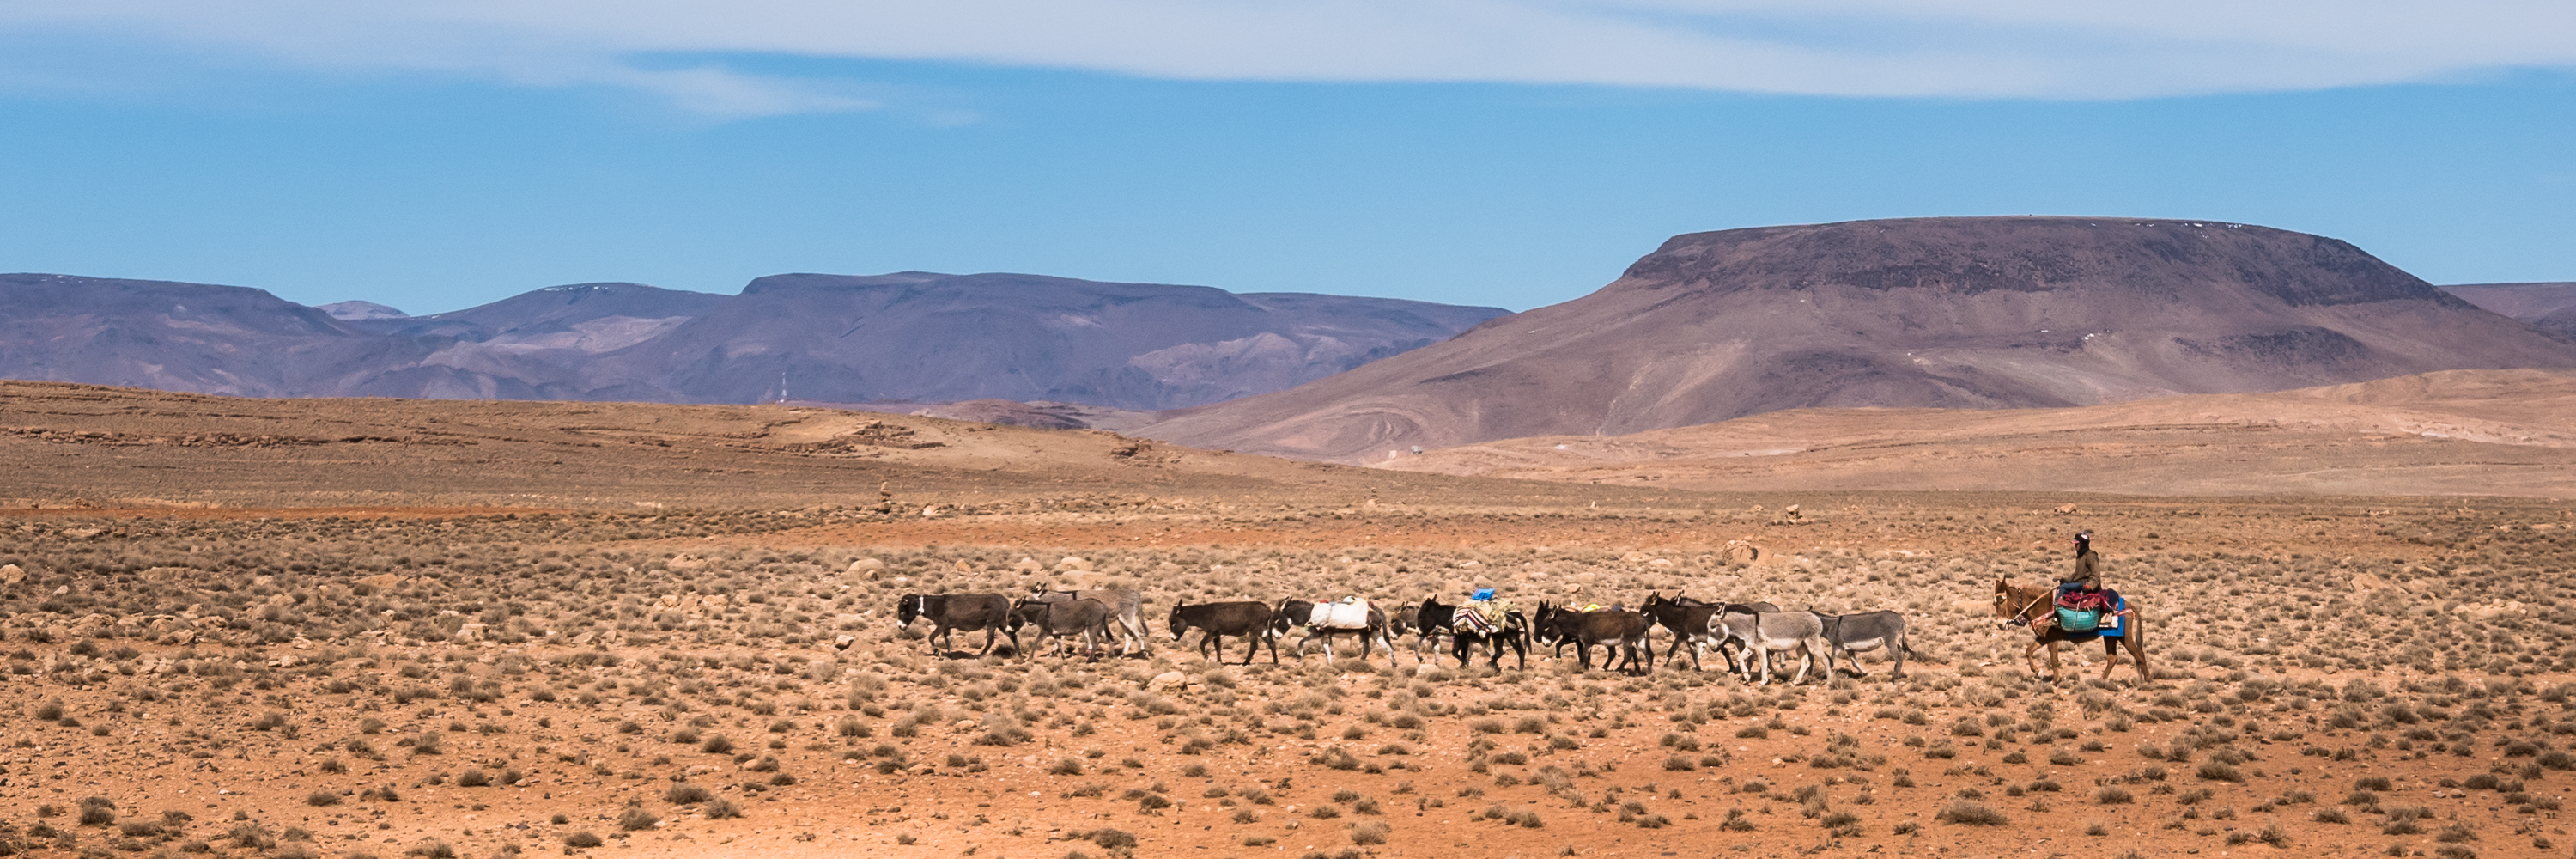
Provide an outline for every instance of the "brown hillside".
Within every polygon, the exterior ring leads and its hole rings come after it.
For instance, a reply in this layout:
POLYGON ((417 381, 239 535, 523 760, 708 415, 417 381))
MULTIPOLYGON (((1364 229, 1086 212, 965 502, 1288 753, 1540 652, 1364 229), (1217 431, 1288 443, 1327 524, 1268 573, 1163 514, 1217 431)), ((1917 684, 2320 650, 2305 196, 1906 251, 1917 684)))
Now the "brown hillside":
POLYGON ((880 485, 889 485, 901 510, 1076 496, 1147 497, 1177 503, 1212 504, 1254 494, 1354 504, 1372 497, 1436 497, 1466 492, 1503 499, 1543 496, 1569 501, 1634 499, 1636 491, 1598 492, 1522 482, 1402 474, 1184 448, 1092 430, 1053 430, 821 408, 603 403, 365 399, 251 399, 60 383, 0 381, 0 507, 268 507, 499 506, 626 511, 710 507, 878 506, 880 485))
POLYGON ((1676 236, 1603 289, 1581 299, 1489 322, 1448 342, 1286 391, 1182 412, 1141 432, 1182 443, 1349 462, 1377 461, 1408 445, 1440 447, 1535 435, 1617 435, 1810 407, 2018 408, 2087 405, 2187 393, 2258 392, 2451 369, 2576 366, 2576 344, 2474 307, 2339 240, 2247 225, 2125 219, 2011 217, 1912 219, 1750 229, 1676 236))
POLYGON ((2513 370, 2448 372, 2263 394, 2181 396, 2075 408, 2027 410, 1805 409, 1618 437, 1542 436, 1444 449, 1383 464, 1395 470, 1714 491, 1790 486, 1816 490, 2074 491, 2153 495, 2203 495, 2300 493, 2576 497, 2576 375, 2563 371, 2513 370))

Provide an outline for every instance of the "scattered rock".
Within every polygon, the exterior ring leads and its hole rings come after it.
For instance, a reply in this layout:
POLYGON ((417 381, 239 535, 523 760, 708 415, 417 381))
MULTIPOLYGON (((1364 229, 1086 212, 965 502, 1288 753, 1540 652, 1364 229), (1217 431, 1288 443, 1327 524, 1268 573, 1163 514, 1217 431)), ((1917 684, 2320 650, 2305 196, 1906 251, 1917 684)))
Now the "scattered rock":
POLYGON ((15 585, 23 583, 26 578, 26 573, 19 565, 13 563, 0 566, 0 585, 15 585))
POLYGON ((2494 620, 2500 617, 2526 615, 2529 611, 2529 607, 2519 600, 2495 600, 2484 603, 2463 604, 2453 611, 2465 620, 2473 622, 2482 622, 2494 620))
POLYGON ((1178 671, 1167 671, 1150 679, 1147 684, 1147 689, 1158 692, 1166 692, 1181 689, 1186 687, 1188 680, 1186 675, 1178 671))

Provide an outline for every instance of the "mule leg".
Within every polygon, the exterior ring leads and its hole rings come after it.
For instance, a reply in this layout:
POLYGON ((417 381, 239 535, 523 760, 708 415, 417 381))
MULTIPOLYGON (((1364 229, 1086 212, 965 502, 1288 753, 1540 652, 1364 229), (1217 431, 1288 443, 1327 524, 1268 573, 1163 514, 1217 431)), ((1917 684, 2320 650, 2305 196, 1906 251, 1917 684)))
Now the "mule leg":
POLYGON ((2134 666, 2139 675, 2139 685, 2143 686, 2153 678, 2148 669, 2143 643, 2144 627, 2142 615, 2132 614, 2129 619, 2129 628, 2125 637, 2126 644, 2134 661, 2134 666))

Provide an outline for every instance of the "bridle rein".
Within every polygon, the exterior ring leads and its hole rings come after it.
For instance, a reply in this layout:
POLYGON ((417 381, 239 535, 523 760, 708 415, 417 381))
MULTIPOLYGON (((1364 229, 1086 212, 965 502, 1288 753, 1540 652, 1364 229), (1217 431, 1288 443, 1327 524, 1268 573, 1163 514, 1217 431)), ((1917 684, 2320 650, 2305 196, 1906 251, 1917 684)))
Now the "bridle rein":
POLYGON ((2049 595, 2044 591, 2038 595, 2031 598, 2029 602, 2009 617, 2006 622, 2015 626, 2029 626, 2035 621, 2031 614, 2032 610, 2049 601, 2049 595))

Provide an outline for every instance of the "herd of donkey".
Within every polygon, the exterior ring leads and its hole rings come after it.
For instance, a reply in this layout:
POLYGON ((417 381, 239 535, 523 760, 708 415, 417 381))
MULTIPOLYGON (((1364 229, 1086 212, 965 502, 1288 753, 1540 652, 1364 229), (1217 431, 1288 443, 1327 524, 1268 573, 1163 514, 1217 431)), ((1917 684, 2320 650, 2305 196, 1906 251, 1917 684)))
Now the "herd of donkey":
MULTIPOLYGON (((1279 663, 1279 640, 1292 632, 1303 632, 1290 649, 1302 661, 1309 643, 1321 641, 1329 662, 1336 638, 1357 638, 1363 660, 1375 646, 1395 655, 1394 639, 1411 634, 1417 665, 1444 641, 1463 669, 1477 647, 1485 648, 1488 668, 1496 670, 1506 647, 1524 670, 1533 645, 1553 645, 1556 658, 1571 644, 1584 671, 1592 670, 1591 647, 1601 645, 1606 670, 1650 672, 1655 657, 1647 634, 1659 626, 1671 635, 1668 666, 1687 643, 1694 671, 1703 652, 1713 648, 1726 658, 1729 671, 1751 683, 1772 683, 1774 658, 1796 653, 1800 664, 1789 685, 1801 684, 1817 661, 1836 672, 1836 654, 1851 658, 1857 674, 1857 653, 1883 649, 1895 660, 1890 679, 1901 679, 1907 655, 1907 617, 1891 610, 1841 615, 1782 609, 1768 602, 1726 603, 1650 594, 1637 608, 1540 604, 1527 613, 1484 592, 1460 605, 1442 604, 1434 596, 1391 613, 1357 596, 1334 601, 1240 601, 1174 605, 1165 628, 1175 642, 1194 629, 1203 632, 1197 648, 1202 657, 1223 661, 1225 635, 1244 638, 1247 666, 1267 643, 1274 664, 1279 663)), ((1059 654, 1070 646, 1066 636, 1080 636, 1085 652, 1097 658, 1113 635, 1121 641, 1121 653, 1142 653, 1148 645, 1142 594, 1134 590, 1041 591, 1018 601, 1000 594, 905 595, 896 614, 904 629, 924 617, 935 624, 926 639, 936 652, 958 632, 985 631, 984 655, 1005 635, 1020 653, 1019 632, 1034 627, 1040 644, 1053 641, 1059 654)), ((2036 653, 2046 650, 2050 679, 2058 679, 2060 646, 2097 639, 2098 634, 2057 624, 2053 588, 1995 581, 1993 609, 1998 622, 2030 630, 2024 660, 2037 673, 2036 653)), ((2142 683, 2148 678, 2140 615, 2133 603, 2125 634, 2109 638, 2114 658, 2105 661, 2102 677, 2108 681, 2122 647, 2142 683)))

